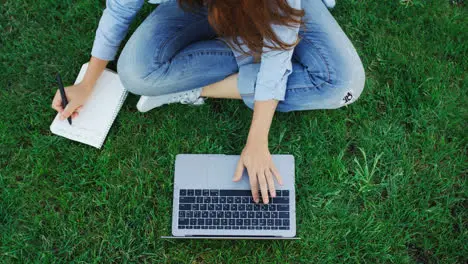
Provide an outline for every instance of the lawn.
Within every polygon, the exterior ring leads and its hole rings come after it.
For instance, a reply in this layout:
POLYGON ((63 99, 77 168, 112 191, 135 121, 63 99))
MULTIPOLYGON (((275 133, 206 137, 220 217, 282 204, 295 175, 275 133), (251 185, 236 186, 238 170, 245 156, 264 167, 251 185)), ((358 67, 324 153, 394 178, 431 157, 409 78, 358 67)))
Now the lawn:
MULTIPOLYGON (((382 1, 339 0, 333 14, 353 41, 364 63, 367 75, 366 90, 356 103, 343 109, 277 114, 269 136, 271 153, 291 153, 296 159, 297 205, 299 241, 166 241, 158 237, 170 234, 173 172, 175 156, 180 153, 211 153, 240 154, 250 125, 251 111, 238 101, 210 100, 202 107, 171 105, 143 114, 136 111, 137 96, 128 98, 103 147, 99 150, 52 135, 48 128, 55 114, 50 106, 55 89, 54 74, 60 71, 65 83, 72 84, 83 62, 88 60, 97 24, 105 1, 1 0, 0 8, 0 263, 134 262, 211 263, 466 263, 468 259, 467 167, 467 88, 468 12, 463 1, 386 0, 382 1)), ((144 9, 132 27, 132 31, 155 6, 145 4, 144 9)))

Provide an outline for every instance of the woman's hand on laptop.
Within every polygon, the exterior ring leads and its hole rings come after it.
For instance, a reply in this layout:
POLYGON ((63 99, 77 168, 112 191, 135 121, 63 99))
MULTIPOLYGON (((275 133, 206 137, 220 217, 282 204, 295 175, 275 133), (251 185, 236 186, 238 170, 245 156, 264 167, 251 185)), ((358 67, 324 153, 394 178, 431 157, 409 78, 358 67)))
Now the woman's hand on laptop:
POLYGON ((264 204, 269 203, 268 190, 269 190, 271 196, 275 198, 276 194, 274 179, 274 176, 280 185, 284 185, 278 170, 274 164, 268 148, 268 143, 264 143, 259 141, 252 141, 247 143, 240 157, 233 181, 237 181, 241 180, 245 166, 248 172, 251 188, 253 199, 257 204, 259 201, 259 186, 261 192, 264 204))
POLYGON ((92 91, 93 86, 83 83, 79 83, 65 88, 65 92, 68 100, 68 104, 64 109, 62 106, 62 100, 61 95, 59 90, 57 90, 52 103, 52 108, 56 110, 60 115, 60 119, 63 120, 69 117, 76 118, 79 114, 79 112, 86 101, 90 95, 92 91))

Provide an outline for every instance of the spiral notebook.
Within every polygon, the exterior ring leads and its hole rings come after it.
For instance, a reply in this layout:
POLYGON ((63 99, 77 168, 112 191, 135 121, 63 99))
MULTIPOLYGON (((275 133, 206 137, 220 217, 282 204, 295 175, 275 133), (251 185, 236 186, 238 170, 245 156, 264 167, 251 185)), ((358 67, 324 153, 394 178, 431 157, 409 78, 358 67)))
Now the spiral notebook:
MULTIPOLYGON (((72 120, 72 125, 69 125, 67 120, 60 120, 58 114, 55 118, 50 127, 51 133, 76 141, 90 145, 97 148, 101 148, 106 137, 113 123, 125 100, 128 93, 123 86, 117 73, 110 70, 106 69, 99 78, 90 97, 85 104, 79 114, 79 116, 72 120)), ((81 69, 75 83, 80 82, 83 78, 89 64, 84 64, 81 69)))

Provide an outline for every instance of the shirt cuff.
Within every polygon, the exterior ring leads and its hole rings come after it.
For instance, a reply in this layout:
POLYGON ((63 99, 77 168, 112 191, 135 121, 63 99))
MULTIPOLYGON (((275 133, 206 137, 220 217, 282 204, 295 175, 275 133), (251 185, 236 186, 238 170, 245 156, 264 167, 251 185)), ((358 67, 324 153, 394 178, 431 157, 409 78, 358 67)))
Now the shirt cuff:
POLYGON ((286 89, 289 74, 285 74, 285 76, 275 85, 257 84, 255 88, 255 93, 254 97, 255 101, 266 101, 273 100, 282 101, 285 99, 286 89))
POLYGON ((114 59, 118 51, 118 47, 109 46, 105 44, 104 43, 99 37, 96 37, 93 46, 91 53, 92 56, 102 60, 109 61, 115 60, 114 59))

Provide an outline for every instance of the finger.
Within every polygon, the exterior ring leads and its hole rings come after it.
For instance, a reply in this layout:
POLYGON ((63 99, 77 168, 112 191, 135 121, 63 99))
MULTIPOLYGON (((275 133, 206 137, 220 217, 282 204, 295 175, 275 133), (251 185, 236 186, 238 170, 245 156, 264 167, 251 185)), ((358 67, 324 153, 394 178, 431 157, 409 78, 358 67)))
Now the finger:
POLYGON ((270 194, 271 197, 276 197, 275 183, 274 182, 273 176, 270 170, 271 169, 267 169, 266 171, 265 169, 265 174, 268 185, 268 187, 270 194))
POLYGON ((261 192, 264 204, 268 204, 269 199, 268 196, 268 191, 266 179, 265 174, 262 170, 262 172, 257 174, 261 192))
POLYGON ((78 107, 75 111, 75 112, 79 112, 78 113, 82 110, 83 106, 78 107))
POLYGON ((272 161, 271 167, 270 167, 272 172, 273 172, 274 175, 280 185, 283 185, 284 184, 281 176, 278 169, 277 168, 272 161))
POLYGON ((79 116, 79 113, 77 112, 75 112, 71 115, 72 119, 73 119, 79 116))
POLYGON ((235 182, 239 182, 237 181, 241 180, 243 173, 244 169, 244 165, 241 158, 240 158, 237 164, 237 165, 233 180, 235 182))
POLYGON ((63 108, 61 104, 62 102, 61 97, 58 91, 57 91, 53 99, 51 107, 55 110, 59 112, 62 112, 63 110, 63 108))
POLYGON ((255 203, 258 203, 259 201, 259 193, 257 177, 255 173, 248 170, 249 178, 249 180, 251 187, 252 196, 255 203))
POLYGON ((77 107, 77 106, 71 103, 69 103, 61 113, 61 119, 63 120, 69 117, 70 117, 77 107))

